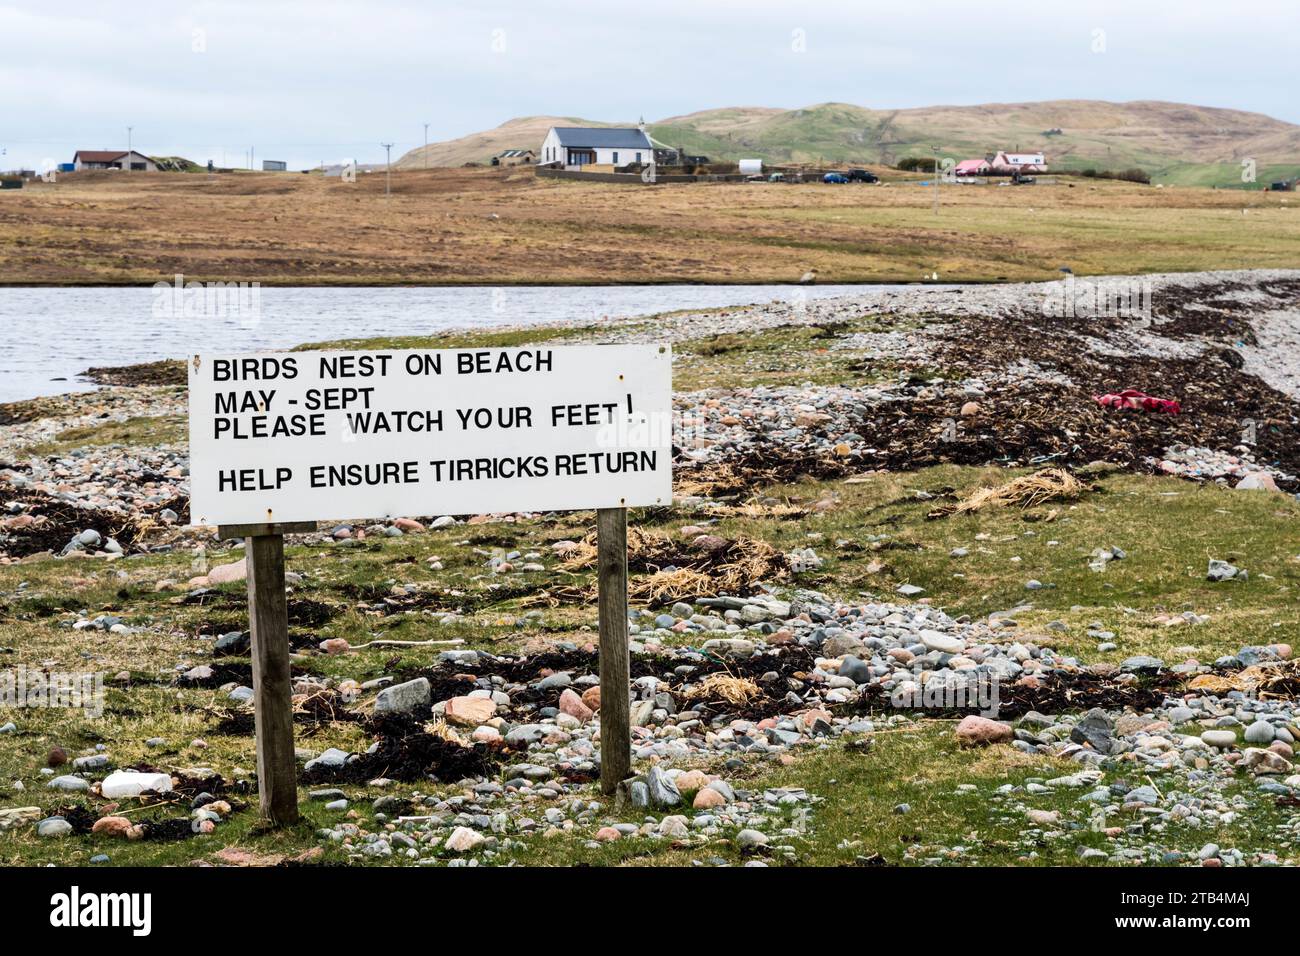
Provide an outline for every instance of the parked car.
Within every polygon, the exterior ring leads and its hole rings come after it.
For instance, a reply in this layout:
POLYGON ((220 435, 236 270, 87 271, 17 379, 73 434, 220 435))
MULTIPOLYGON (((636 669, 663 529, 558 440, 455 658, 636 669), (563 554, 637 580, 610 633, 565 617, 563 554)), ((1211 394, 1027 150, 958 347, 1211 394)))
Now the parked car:
POLYGON ((780 172, 775 172, 769 175, 767 182, 776 183, 785 182, 785 174, 780 172))
POLYGON ((823 176, 822 181, 828 184, 845 184, 850 181, 842 174, 833 172, 828 172, 823 176))
POLYGON ((876 175, 865 169, 850 169, 847 175, 848 182, 859 182, 871 184, 878 183, 879 179, 876 175))

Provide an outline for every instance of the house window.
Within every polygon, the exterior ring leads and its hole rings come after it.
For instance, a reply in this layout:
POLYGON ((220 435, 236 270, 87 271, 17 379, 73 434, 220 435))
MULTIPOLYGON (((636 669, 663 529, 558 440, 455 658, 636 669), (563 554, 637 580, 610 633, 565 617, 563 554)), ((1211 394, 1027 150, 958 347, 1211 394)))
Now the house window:
POLYGON ((635 160, 638 165, 642 162, 642 153, 638 151, 635 155, 635 160))
POLYGON ((617 165, 619 161, 619 155, 617 151, 612 153, 612 161, 614 165, 617 165))

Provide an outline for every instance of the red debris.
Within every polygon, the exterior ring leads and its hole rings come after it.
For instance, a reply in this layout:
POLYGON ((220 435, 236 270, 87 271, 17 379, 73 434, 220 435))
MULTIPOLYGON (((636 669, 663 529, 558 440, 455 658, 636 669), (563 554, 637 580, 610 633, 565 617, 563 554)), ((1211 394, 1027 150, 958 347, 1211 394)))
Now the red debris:
POLYGON ((1156 411, 1171 414, 1180 414, 1181 406, 1179 401, 1154 397, 1135 389, 1127 389, 1117 394, 1113 393, 1097 396, 1093 396, 1096 401, 1105 407, 1139 409, 1149 411, 1156 411))

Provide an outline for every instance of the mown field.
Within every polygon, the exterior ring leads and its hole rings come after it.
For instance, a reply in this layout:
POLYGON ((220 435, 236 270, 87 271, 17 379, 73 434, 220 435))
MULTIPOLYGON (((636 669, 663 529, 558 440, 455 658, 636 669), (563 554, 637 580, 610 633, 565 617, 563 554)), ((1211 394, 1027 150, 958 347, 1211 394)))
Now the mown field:
POLYGON ((1293 194, 1177 187, 1163 188, 1069 178, 1028 187, 964 186, 941 189, 941 210, 934 214, 931 188, 895 172, 880 186, 691 184, 632 187, 537 180, 528 170, 437 169, 393 173, 393 195, 385 199, 383 174, 364 174, 356 185, 305 174, 78 174, 0 194, 0 284, 148 284, 182 274, 188 279, 293 284, 791 283, 813 269, 821 282, 1034 280, 1057 277, 1062 266, 1081 274, 1160 272, 1295 266, 1300 260, 1300 205, 1293 194))

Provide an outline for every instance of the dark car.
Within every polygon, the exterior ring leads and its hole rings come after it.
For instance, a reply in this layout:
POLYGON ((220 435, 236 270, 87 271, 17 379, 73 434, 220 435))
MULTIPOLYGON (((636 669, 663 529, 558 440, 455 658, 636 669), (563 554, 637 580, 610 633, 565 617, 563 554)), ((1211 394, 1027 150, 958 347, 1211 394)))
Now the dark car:
POLYGON ((874 174, 867 170, 861 169, 851 169, 847 174, 847 178, 849 182, 858 182, 871 184, 879 182, 879 178, 874 174))
POLYGON ((842 174, 834 172, 828 172, 823 176, 822 181, 829 184, 844 184, 850 181, 842 174))

